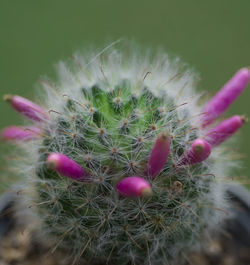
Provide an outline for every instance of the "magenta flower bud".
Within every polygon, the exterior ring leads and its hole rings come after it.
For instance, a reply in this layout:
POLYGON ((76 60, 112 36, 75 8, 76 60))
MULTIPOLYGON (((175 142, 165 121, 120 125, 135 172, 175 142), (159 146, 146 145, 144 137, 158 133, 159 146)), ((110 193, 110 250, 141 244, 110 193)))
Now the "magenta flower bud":
POLYGON ((158 136, 153 147, 149 160, 146 167, 145 174, 151 178, 153 178, 158 175, 163 168, 168 158, 170 151, 170 145, 171 139, 168 133, 168 132, 165 131, 158 135, 158 136))
POLYGON ((28 141, 34 139, 39 138, 41 134, 41 129, 40 129, 36 127, 21 127, 11 126, 2 130, 1 134, 1 138, 6 141, 28 141))
POLYGON ((190 150, 185 153, 180 159, 180 161, 176 164, 179 166, 186 165, 190 165, 200 163, 208 158, 211 152, 211 147, 209 143, 206 140, 202 139, 198 138, 200 139, 196 139, 192 144, 190 150))
POLYGON ((15 110, 20 113, 27 118, 34 121, 42 121, 48 119, 48 115, 47 115, 45 110, 41 107, 30 101, 29 100, 19 96, 15 95, 5 95, 4 98, 4 100, 8 101, 15 110))
POLYGON ((205 106, 203 110, 204 114, 202 120, 202 126, 205 127, 210 124, 219 116, 234 102, 244 89, 246 87, 250 80, 250 70, 246 68, 242 68, 227 82, 224 86, 205 106))
POLYGON ((150 184, 144 179, 140 177, 134 176, 130 176, 132 177, 127 177, 121 180, 117 185, 117 190, 120 195, 126 197, 143 197, 148 196, 152 194, 152 190, 150 184))
POLYGON ((79 180, 80 181, 85 179, 89 176, 88 174, 79 164, 72 160, 68 157, 63 154, 59 153, 52 153, 48 156, 47 161, 47 163, 49 167, 56 171, 60 174, 64 176, 68 177, 75 180, 79 180))
POLYGON ((214 147, 220 144, 226 140, 231 136, 246 122, 247 122, 247 117, 243 116, 235 115, 223 121, 219 124, 213 128, 209 130, 206 137, 205 138, 210 144, 213 148, 214 147))

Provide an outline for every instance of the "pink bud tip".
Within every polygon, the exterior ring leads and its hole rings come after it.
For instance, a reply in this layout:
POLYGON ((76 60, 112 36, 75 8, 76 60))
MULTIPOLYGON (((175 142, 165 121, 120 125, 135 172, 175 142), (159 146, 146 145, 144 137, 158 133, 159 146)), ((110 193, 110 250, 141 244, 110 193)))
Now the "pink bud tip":
POLYGON ((196 139, 192 144, 190 150, 185 153, 184 154, 180 159, 179 163, 178 161, 178 166, 186 165, 190 165, 202 162, 208 158, 211 152, 211 147, 209 143, 206 140, 202 139, 196 139))
POLYGON ((45 110, 39 106, 25 98, 15 95, 5 95, 4 98, 4 100, 10 103, 13 108, 27 118, 34 121, 41 121, 46 120, 48 119, 48 115, 47 115, 45 110))
POLYGON ((149 160, 146 167, 145 174, 151 178, 153 178, 158 175, 163 168, 168 158, 170 151, 170 145, 171 139, 168 133, 168 132, 165 131, 158 135, 158 136, 153 147, 149 160))
POLYGON ((68 157, 63 154, 59 153, 52 153, 48 156, 47 161, 47 163, 49 167, 56 171, 60 174, 64 176, 68 177, 72 179, 81 181, 88 177, 88 174, 79 164, 72 160, 68 157))
POLYGON ((250 80, 250 70, 247 68, 242 68, 224 85, 221 89, 205 106, 203 110, 204 116, 203 114, 202 121, 202 126, 205 127, 210 124, 219 116, 234 102, 244 89, 246 87, 250 80))
POLYGON ((247 118, 248 117, 244 116, 235 115, 223 121, 219 124, 213 128, 209 130, 205 137, 208 142, 214 147, 217 146, 226 140, 234 134, 237 130, 241 128, 244 123, 247 122, 247 118))
POLYGON ((41 130, 39 128, 35 127, 21 127, 11 126, 2 130, 2 131, 1 135, 3 140, 8 141, 28 141, 34 139, 39 138, 41 134, 41 130))
POLYGON ((121 180, 117 185, 117 190, 120 195, 126 197, 144 197, 149 196, 152 194, 152 190, 150 184, 144 179, 140 177, 132 176, 131 177, 127 177, 121 180))

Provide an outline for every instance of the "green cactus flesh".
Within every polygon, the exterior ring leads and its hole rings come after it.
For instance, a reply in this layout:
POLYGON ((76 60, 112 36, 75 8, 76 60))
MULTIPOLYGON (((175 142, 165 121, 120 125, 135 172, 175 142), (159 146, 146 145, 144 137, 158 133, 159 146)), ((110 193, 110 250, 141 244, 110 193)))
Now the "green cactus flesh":
POLYGON ((209 224, 205 216, 215 216, 213 208, 214 203, 211 191, 215 181, 210 171, 209 164, 214 163, 212 158, 202 163, 196 165, 177 168, 176 164, 178 159, 199 134, 199 128, 194 128, 190 121, 191 115, 185 106, 177 106, 173 97, 168 96, 167 90, 162 92, 160 96, 154 94, 154 87, 147 87, 140 83, 137 88, 128 80, 122 80, 113 87, 103 83, 79 88, 81 92, 81 97, 74 99, 64 95, 64 104, 63 111, 54 114, 54 120, 45 131, 43 141, 39 153, 39 163, 35 166, 38 179, 35 185, 39 195, 36 200, 43 223, 45 233, 56 239, 54 250, 58 248, 66 250, 75 264, 82 259, 90 263, 97 259, 109 264, 127 265, 132 264, 170 264, 177 256, 200 240, 200 235, 209 224), (167 162, 160 174, 153 179, 148 181, 152 184, 152 197, 124 198, 119 196, 116 189, 117 182, 127 176, 142 176, 155 140, 159 133, 167 130, 171 136, 171 151, 167 162), (66 155, 78 163, 89 172, 90 179, 83 182, 78 182, 62 176, 47 167, 46 158, 51 152, 59 152, 66 155))

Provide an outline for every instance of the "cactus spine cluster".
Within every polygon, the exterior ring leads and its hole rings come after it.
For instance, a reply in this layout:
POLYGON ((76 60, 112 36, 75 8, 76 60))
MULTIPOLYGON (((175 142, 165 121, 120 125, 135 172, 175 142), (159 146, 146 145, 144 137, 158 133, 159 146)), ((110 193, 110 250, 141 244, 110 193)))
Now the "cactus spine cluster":
POLYGON ((188 249, 199 244, 200 238, 211 227, 216 227, 219 221, 224 218, 228 206, 223 193, 224 178, 230 167, 231 161, 224 149, 218 146, 241 127, 243 120, 240 116, 235 116, 214 127, 210 126, 218 116, 227 109, 248 83, 250 78, 250 71, 245 68, 240 70, 221 93, 216 95, 203 109, 198 103, 199 97, 194 90, 195 81, 193 73, 177 60, 170 60, 165 53, 155 54, 145 51, 110 48, 97 56, 74 56, 70 65, 59 64, 59 82, 55 84, 42 80, 46 95, 43 108, 19 96, 5 96, 14 109, 33 122, 32 126, 4 128, 2 135, 4 139, 18 144, 26 154, 27 161, 22 163, 22 174, 28 178, 23 180, 25 188, 31 192, 29 203, 35 207, 42 222, 42 232, 54 241, 53 251, 63 248, 74 265, 82 260, 90 264, 97 260, 106 264, 117 264, 121 265, 136 264, 172 264, 188 249))

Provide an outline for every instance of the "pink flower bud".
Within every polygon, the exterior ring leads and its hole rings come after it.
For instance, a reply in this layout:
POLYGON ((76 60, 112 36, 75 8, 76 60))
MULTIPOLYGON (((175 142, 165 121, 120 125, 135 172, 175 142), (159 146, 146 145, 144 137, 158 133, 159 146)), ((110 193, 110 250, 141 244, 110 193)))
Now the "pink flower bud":
POLYGON ((64 176, 68 177, 75 180, 79 180, 80 181, 85 179, 89 176, 88 174, 79 164, 72 160, 68 157, 63 154, 59 153, 52 153, 48 156, 47 161, 47 163, 49 167, 56 171, 60 174, 64 176))
POLYGON ((190 165, 202 162, 208 158, 211 152, 211 147, 209 143, 206 140, 202 139, 196 139, 192 144, 190 150, 183 154, 183 155, 180 159, 180 161, 176 164, 179 166, 186 165, 190 165))
POLYGON ((213 128, 209 130, 206 137, 205 136, 206 139, 213 147, 218 145, 225 141, 226 140, 231 136, 246 122, 247 122, 247 117, 243 116, 235 115, 223 121, 219 124, 213 128))
POLYGON ((222 88, 206 105, 203 110, 204 114, 203 118, 202 119, 203 127, 205 127, 210 124, 219 116, 234 102, 244 89, 246 87, 250 80, 250 70, 246 68, 242 68, 235 74, 229 82, 225 84, 222 88))
POLYGON ((171 140, 169 134, 165 131, 158 135, 158 136, 153 147, 149 160, 146 167, 145 174, 151 178, 153 178, 158 175, 163 168, 168 158, 170 151, 170 144, 171 140))
POLYGON ((130 176, 132 177, 127 177, 121 180, 117 185, 117 190, 120 195, 126 197, 141 197, 148 196, 152 194, 152 190, 150 184, 144 179, 140 177, 134 176, 130 176))
POLYGON ((2 131, 1 135, 3 140, 8 141, 28 141, 37 138, 39 138, 41 134, 41 130, 39 128, 35 127, 21 127, 11 126, 2 130, 2 131))
POLYGON ((45 110, 39 106, 25 98, 15 95, 14 96, 10 95, 5 95, 4 98, 4 100, 8 101, 15 110, 20 113, 27 118, 34 121, 41 121, 46 120, 48 119, 48 115, 47 115, 45 110))

